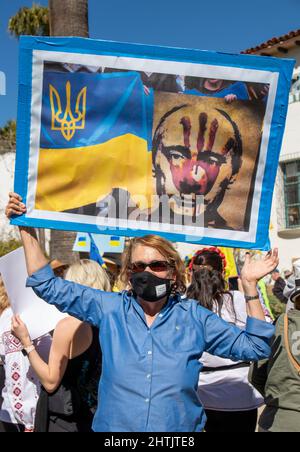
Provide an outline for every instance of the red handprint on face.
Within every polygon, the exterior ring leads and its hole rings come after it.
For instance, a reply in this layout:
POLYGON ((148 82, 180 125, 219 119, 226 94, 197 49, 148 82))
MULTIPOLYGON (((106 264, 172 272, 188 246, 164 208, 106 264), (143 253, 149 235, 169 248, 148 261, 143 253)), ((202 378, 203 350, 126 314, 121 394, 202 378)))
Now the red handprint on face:
POLYGON ((185 116, 181 118, 180 123, 183 129, 183 139, 184 149, 176 146, 168 150, 166 154, 170 163, 170 169, 175 187, 180 193, 191 194, 206 195, 210 190, 218 177, 221 165, 226 162, 226 155, 234 148, 234 140, 231 136, 221 149, 214 149, 215 145, 216 137, 219 127, 219 122, 216 117, 208 125, 208 116, 205 112, 201 112, 198 118, 198 129, 196 145, 194 149, 191 142, 192 126, 190 116, 185 116))
POLYGON ((205 209, 216 209, 222 201, 224 192, 240 169, 242 158, 242 141, 237 125, 226 111, 216 108, 202 109, 200 104, 195 106, 187 104, 174 107, 162 116, 159 121, 153 139, 153 168, 157 194, 175 195, 179 196, 188 195, 195 199, 195 194, 204 196, 205 209))

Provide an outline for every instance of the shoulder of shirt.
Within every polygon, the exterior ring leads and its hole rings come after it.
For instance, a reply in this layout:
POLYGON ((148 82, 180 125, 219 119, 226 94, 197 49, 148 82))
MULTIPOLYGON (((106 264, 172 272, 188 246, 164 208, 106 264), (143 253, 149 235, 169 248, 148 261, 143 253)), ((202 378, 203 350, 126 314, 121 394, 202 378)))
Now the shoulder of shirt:
POLYGON ((212 316, 216 315, 216 314, 200 305, 200 304, 197 300, 186 298, 181 298, 179 305, 180 306, 185 309, 185 310, 190 311, 199 317, 203 317, 212 316))
POLYGON ((128 292, 129 291, 124 290, 120 292, 102 292, 102 296, 101 305, 104 314, 108 314, 114 312, 116 312, 121 309, 125 306, 129 306, 130 302, 131 302, 131 298, 128 292))

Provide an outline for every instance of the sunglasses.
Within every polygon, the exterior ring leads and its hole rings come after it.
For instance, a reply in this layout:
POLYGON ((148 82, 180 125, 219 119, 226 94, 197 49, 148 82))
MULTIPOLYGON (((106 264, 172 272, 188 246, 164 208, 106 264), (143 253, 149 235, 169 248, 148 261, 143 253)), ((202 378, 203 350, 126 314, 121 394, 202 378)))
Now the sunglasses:
POLYGON ((161 272, 168 271, 171 267, 172 269, 173 265, 166 261, 153 261, 149 263, 140 262, 136 262, 131 264, 130 269, 132 273, 140 273, 145 271, 148 266, 153 272, 161 272))

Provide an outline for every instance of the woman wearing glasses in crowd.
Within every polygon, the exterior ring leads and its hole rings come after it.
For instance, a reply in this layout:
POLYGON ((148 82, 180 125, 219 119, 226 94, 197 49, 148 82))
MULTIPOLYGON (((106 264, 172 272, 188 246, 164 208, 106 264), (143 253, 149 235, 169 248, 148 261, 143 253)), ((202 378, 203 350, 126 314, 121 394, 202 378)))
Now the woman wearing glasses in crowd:
MULTIPOLYGON (((247 259, 242 275, 245 293, 250 297, 248 305, 249 317, 244 331, 227 323, 212 312, 202 307, 195 300, 183 300, 181 296, 185 291, 185 268, 178 253, 170 242, 158 236, 148 236, 132 239, 123 254, 123 264, 120 277, 125 287, 131 288, 120 293, 108 293, 86 287, 55 277, 39 245, 33 230, 20 227, 26 258, 29 277, 27 283, 37 295, 60 310, 99 327, 99 335, 102 352, 102 373, 99 389, 99 403, 93 422, 93 431, 119 432, 159 431, 168 432, 198 432, 204 429, 206 418, 197 394, 198 378, 201 367, 199 360, 204 351, 230 359, 256 361, 268 356, 270 352, 269 341, 274 332, 274 327, 266 323, 256 289, 257 280, 270 272, 278 263, 277 249, 265 259, 254 263, 247 259)), ((18 195, 11 193, 6 212, 8 217, 25 213, 26 207, 18 195)))

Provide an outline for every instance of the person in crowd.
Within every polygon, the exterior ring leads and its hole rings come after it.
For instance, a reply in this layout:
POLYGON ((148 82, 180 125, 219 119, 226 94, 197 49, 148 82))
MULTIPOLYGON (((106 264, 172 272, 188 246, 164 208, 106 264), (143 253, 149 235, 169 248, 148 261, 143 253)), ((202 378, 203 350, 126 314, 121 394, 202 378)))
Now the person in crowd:
MULTIPOLYGON (((100 378, 101 360, 101 352, 98 339, 98 331, 87 323, 82 322, 71 315, 58 322, 53 334, 53 340, 50 352, 49 363, 45 362, 34 349, 29 355, 30 363, 41 381, 43 388, 38 404, 35 429, 36 432, 86 432, 91 431, 91 425, 97 398, 97 390, 98 382, 94 379, 100 378), (70 401, 66 400, 70 395, 70 401)), ((104 291, 111 290, 108 276, 98 263, 85 259, 70 265, 65 276, 66 280, 75 282, 81 285, 104 291)), ((17 314, 12 321, 12 330, 19 339, 24 347, 30 347, 31 341, 27 328, 17 314)))
MULTIPOLYGON (((8 296, 1 278, 0 279, 0 356, 3 363, 4 375, 4 386, 2 390, 3 403, 0 409, 0 432, 32 432, 34 428, 37 401, 40 393, 40 383, 33 369, 30 365, 26 352, 27 349, 23 350, 21 342, 15 338, 11 332, 11 320, 13 315, 8 296)), ((35 345, 41 354, 47 359, 51 342, 51 338, 48 334, 43 337, 35 341, 35 345)))
MULTIPOLYGON (((1 358, 1 353, 0 355, 0 411, 1 409, 1 408, 3 400, 2 395, 2 391, 5 385, 5 375, 4 364, 1 358)), ((6 306, 6 302, 5 301, 5 305, 1 307, 0 305, 0 320, 2 312, 9 306, 6 306)), ((2 284, 0 281, 0 286, 1 288, 2 284)), ((0 338, 0 342, 1 344, 1 339, 0 338)), ((0 346, 1 348, 1 345, 0 346)))
MULTIPOLYGON (((180 298, 185 291, 185 266, 173 245, 162 237, 151 235, 132 239, 123 254, 122 268, 120 277, 124 286, 130 288, 120 293, 109 293, 87 287, 55 277, 40 247, 33 229, 20 227, 29 277, 27 286, 32 287, 37 295, 60 310, 99 327, 103 361, 99 395, 100 399, 93 423, 93 431, 118 432, 160 431, 167 432, 202 432, 207 419, 197 393, 198 376, 202 366, 199 361, 204 352, 234 360, 255 361, 269 356, 270 350, 269 343, 275 328, 265 322, 256 288, 257 281, 278 265, 278 250, 271 251, 266 258, 254 263, 247 257, 241 276, 247 301, 249 317, 244 331, 226 322, 213 312, 202 307, 197 301, 180 298)), ((27 212, 19 194, 11 193, 5 213, 9 217, 27 212)))
POLYGON ((274 295, 275 296, 276 296, 278 300, 285 304, 287 304, 288 299, 286 297, 283 292, 286 285, 286 281, 282 278, 278 269, 275 269, 271 274, 272 280, 274 281, 274 285, 272 291, 274 295))
MULTIPOLYGON (((255 432, 259 408, 263 403, 263 397, 248 383, 249 360, 238 362, 204 353, 199 361, 203 366, 198 385, 198 395, 204 407, 207 418, 207 422, 205 428, 206 432, 255 432)), ((226 260, 224 255, 216 246, 199 250, 194 256, 190 265, 192 273, 192 281, 187 293, 188 298, 197 300, 200 305, 213 312, 225 321, 240 328, 245 331, 247 320, 247 309, 244 294, 237 290, 226 290, 225 272, 226 268, 226 260)))
POLYGON ((286 313, 287 313, 292 309, 294 309, 294 304, 291 300, 291 298, 290 298, 293 293, 295 289, 296 284, 296 280, 300 278, 300 259, 296 259, 293 263, 293 271, 290 275, 286 280, 286 284, 284 289, 283 294, 287 299, 288 300, 286 306, 286 313))
POLYGON ((299 341, 300 319, 300 288, 296 286, 291 294, 290 299, 294 305, 294 309, 290 310, 287 314, 282 314, 277 321, 276 326, 276 332, 272 342, 271 358, 252 364, 249 374, 249 379, 254 386, 259 390, 264 397, 266 406, 259 419, 259 432, 300 432, 300 346, 299 341))
POLYGON ((0 357, 0 411, 1 409, 1 408, 3 400, 2 395, 2 391, 4 387, 5 381, 5 375, 4 366, 2 361, 0 357))
POLYGON ((293 271, 289 269, 285 269, 283 272, 285 282, 286 280, 287 282, 292 275, 293 275, 293 271))

